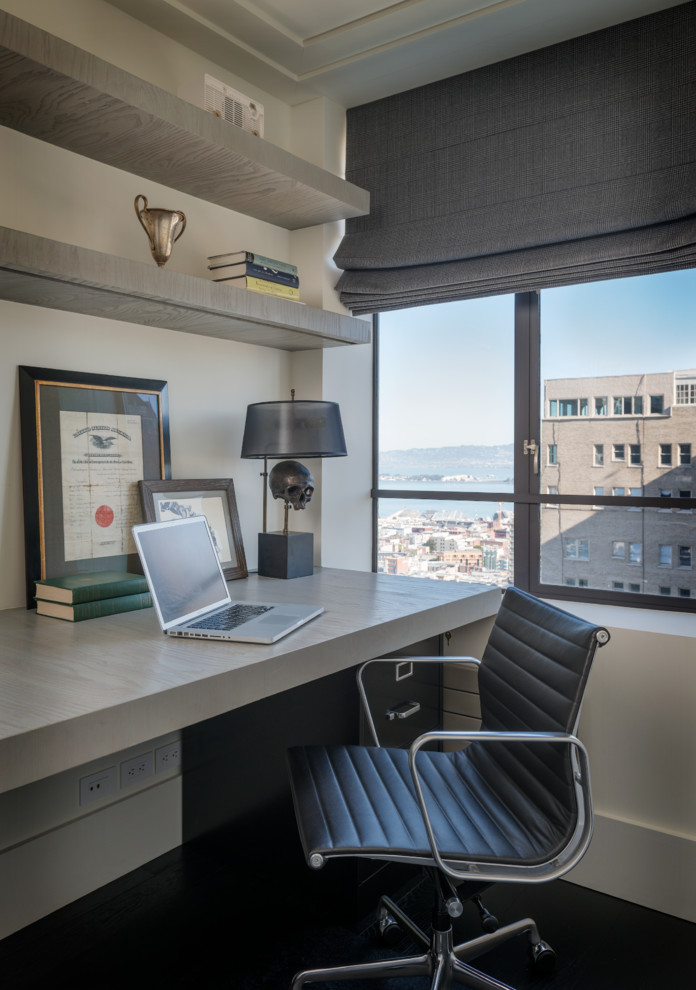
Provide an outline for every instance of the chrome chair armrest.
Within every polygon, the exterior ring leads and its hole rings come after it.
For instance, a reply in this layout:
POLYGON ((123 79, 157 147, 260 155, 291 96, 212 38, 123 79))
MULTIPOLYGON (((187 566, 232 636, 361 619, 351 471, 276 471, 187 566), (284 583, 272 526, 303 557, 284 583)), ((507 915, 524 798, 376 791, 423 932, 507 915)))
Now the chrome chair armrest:
POLYGON ((461 730, 457 731, 433 731, 424 733, 413 742, 409 750, 409 765, 421 813, 428 837, 433 859, 442 872, 454 880, 496 881, 511 882, 519 881, 538 882, 554 879, 564 874, 582 858, 591 840, 593 823, 589 760, 585 747, 576 736, 563 733, 461 730), (497 860, 495 864, 475 860, 458 869, 444 861, 438 848, 416 763, 417 754, 423 746, 433 742, 439 743, 452 740, 485 743, 509 743, 569 745, 572 753, 576 799, 578 803, 578 820, 575 830, 563 849, 545 863, 531 865, 512 860, 506 861, 497 860))
POLYGON ((362 664, 357 671, 357 681, 361 704, 375 746, 381 746, 373 717, 370 708, 369 701, 363 679, 363 672, 368 666, 378 663, 390 663, 395 664, 413 662, 434 664, 457 663, 479 666, 480 660, 473 657, 444 657, 439 656, 426 656, 382 657, 369 660, 362 664))

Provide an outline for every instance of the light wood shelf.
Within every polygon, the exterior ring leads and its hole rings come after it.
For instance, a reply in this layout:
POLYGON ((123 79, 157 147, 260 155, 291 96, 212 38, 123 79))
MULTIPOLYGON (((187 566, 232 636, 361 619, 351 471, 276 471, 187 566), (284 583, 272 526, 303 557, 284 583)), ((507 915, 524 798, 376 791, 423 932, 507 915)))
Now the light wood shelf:
POLYGON ((368 192, 139 78, 5 12, 0 12, 0 124, 98 161, 289 230, 362 215, 369 211, 368 192))
POLYGON ((370 342, 370 324, 360 319, 158 268, 153 264, 146 264, 75 246, 0 226, 0 297, 11 301, 178 331, 288 350, 302 350, 370 342))

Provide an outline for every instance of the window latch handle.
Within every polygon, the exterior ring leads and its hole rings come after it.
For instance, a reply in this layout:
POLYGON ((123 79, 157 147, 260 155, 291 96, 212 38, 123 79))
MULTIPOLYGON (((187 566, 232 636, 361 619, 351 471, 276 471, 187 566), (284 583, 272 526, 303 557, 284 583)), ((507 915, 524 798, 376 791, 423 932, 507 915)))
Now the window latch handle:
POLYGON ((538 476, 539 470, 539 443, 534 439, 524 441, 523 451, 525 455, 533 454, 533 473, 538 476))

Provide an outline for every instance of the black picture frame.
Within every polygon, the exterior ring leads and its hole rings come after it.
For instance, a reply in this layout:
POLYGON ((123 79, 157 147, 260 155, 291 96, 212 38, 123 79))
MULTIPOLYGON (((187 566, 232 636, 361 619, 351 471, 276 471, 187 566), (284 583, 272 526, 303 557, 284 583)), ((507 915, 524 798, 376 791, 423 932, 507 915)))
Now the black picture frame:
POLYGON ((129 528, 143 519, 137 482, 147 476, 170 478, 170 453, 167 385, 165 381, 19 366, 19 381, 23 482, 27 608, 34 607, 35 583, 38 579, 105 570, 143 571, 129 528), (92 502, 108 489, 110 496, 94 510, 92 502), (77 485, 79 472, 89 476, 87 484, 77 485), (108 487, 103 484, 107 473, 113 474, 108 487), (73 431, 78 421, 86 425, 73 431))
POLYGON ((189 515, 206 515, 218 553, 224 576, 229 581, 247 577, 248 573, 234 489, 233 479, 198 479, 151 481, 144 480, 139 483, 146 522, 157 522, 168 519, 182 518, 189 515))

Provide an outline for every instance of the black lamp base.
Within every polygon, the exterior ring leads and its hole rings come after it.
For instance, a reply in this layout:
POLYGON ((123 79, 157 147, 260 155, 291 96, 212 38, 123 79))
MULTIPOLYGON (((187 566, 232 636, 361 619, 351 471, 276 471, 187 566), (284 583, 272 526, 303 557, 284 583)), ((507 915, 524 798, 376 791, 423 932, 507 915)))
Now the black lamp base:
POLYGON ((258 575, 286 579, 311 575, 313 571, 313 533, 293 533, 271 532, 258 534, 258 575))

